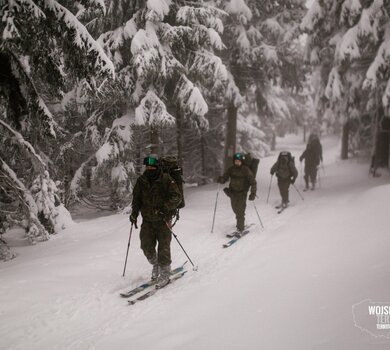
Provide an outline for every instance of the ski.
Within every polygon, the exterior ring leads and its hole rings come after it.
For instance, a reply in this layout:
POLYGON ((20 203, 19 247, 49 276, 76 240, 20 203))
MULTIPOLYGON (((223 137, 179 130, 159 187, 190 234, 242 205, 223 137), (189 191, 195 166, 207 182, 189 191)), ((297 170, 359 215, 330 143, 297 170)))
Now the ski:
MULTIPOLYGON (((148 288, 155 285, 157 283, 157 279, 155 280, 150 280, 140 285, 135 288, 128 291, 129 292, 120 293, 120 296, 124 298, 128 298, 138 293, 139 293, 148 288)), ((171 275, 174 275, 184 270, 184 265, 187 263, 185 262, 184 264, 171 271, 171 275)))
POLYGON ((224 244, 223 243, 223 248, 225 248, 229 247, 235 243, 244 236, 249 233, 249 230, 244 230, 240 236, 234 236, 231 240, 224 244))
MULTIPOLYGON (((231 238, 236 237, 238 232, 237 230, 231 233, 226 234, 226 237, 231 238)), ((249 228, 255 225, 256 224, 253 223, 249 224, 249 225, 245 227, 244 231, 249 230, 249 228)))
POLYGON ((283 212, 287 207, 288 206, 279 208, 280 209, 276 212, 279 214, 283 212))
POLYGON ((183 271, 178 273, 177 273, 171 277, 169 282, 166 286, 159 288, 155 287, 157 288, 152 289, 146 293, 132 300, 129 300, 128 303, 129 305, 133 305, 150 297, 157 293, 160 290, 164 288, 172 283, 177 280, 184 276, 187 271, 183 271))

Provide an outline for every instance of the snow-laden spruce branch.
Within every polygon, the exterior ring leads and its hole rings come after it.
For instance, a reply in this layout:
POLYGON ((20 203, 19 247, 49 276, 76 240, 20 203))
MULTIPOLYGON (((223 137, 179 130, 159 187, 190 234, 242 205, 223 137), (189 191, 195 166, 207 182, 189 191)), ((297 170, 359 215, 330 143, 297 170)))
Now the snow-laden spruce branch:
MULTIPOLYGON (((96 42, 82 23, 80 23, 76 16, 72 14, 69 10, 54 0, 45 0, 38 3, 31 0, 14 0, 8 2, 9 11, 5 11, 5 18, 7 22, 7 25, 2 34, 3 39, 11 39, 15 36, 21 36, 15 25, 15 17, 13 13, 17 13, 16 9, 20 11, 26 11, 38 19, 42 18, 46 19, 45 11, 51 13, 74 34, 74 44, 81 49, 85 49, 89 53, 95 53, 100 64, 96 63, 95 68, 103 73, 108 74, 113 78, 115 77, 115 71, 113 63, 107 56, 101 46, 96 42)), ((102 1, 93 1, 93 3, 102 5, 102 1)))
POLYGON ((0 125, 2 125, 11 135, 13 140, 17 142, 17 143, 29 156, 31 160, 34 167, 38 172, 43 170, 46 169, 46 165, 43 161, 41 157, 36 152, 33 146, 27 141, 26 141, 22 135, 11 127, 11 126, 1 119, 0 120, 0 125))
POLYGON ((30 191, 24 186, 23 182, 19 179, 15 173, 0 156, 0 169, 1 175, 7 180, 7 185, 13 189, 14 193, 16 193, 23 207, 25 214, 25 219, 19 222, 13 221, 26 229, 26 235, 30 242, 34 244, 39 240, 49 240, 49 234, 40 222, 38 218, 39 209, 30 191))
POLYGON ((27 57, 21 57, 11 49, 14 47, 12 45, 5 51, 14 58, 11 63, 12 72, 16 78, 23 83, 28 91, 24 89, 21 90, 25 97, 26 101, 31 100, 35 104, 38 111, 40 111, 44 118, 43 118, 49 135, 56 137, 56 130, 61 130, 57 123, 54 119, 52 114, 43 100, 40 95, 37 88, 36 88, 34 80, 31 75, 31 68, 28 61, 27 57))

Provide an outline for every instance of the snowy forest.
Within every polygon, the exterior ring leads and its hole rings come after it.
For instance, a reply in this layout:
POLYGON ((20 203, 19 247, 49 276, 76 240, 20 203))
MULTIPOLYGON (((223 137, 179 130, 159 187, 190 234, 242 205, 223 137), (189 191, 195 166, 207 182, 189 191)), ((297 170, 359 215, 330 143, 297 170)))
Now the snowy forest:
POLYGON ((352 155, 373 157, 373 168, 388 167, 390 126, 387 116, 390 88, 388 68, 390 51, 390 29, 386 1, 314 1, 308 10, 302 0, 270 1, 181 1, 167 0, 127 1, 123 0, 37 1, 2 0, 1 5, 1 141, 1 233, 14 225, 22 226, 32 244, 47 239, 64 228, 71 218, 68 210, 77 202, 100 208, 122 209, 130 202, 132 186, 142 169, 141 161, 147 154, 176 155, 183 168, 185 182, 203 184, 213 181, 236 151, 250 152, 253 156, 262 157, 275 147, 275 138, 302 127, 309 132, 336 133, 342 138, 341 157, 345 159, 352 155))
MULTIPOLYGON (((132 338, 131 348, 180 349, 288 349, 387 349, 390 333, 377 335, 357 325, 358 314, 349 312, 364 299, 386 300, 389 286, 388 231, 390 132, 390 1, 379 0, 0 0, 0 261, 0 316, 6 316, 0 327, 0 349, 124 349, 132 338), (199 267, 199 272, 189 271, 183 280, 163 290, 131 315, 119 305, 118 292, 140 283, 150 271, 139 247, 139 238, 131 230, 126 253, 130 251, 128 275, 118 281, 130 226, 129 218, 135 183, 144 170, 145 156, 175 157, 183 172, 185 207, 175 228, 199 267), (232 229, 233 213, 217 179, 233 164, 236 152, 260 159, 255 202, 248 202, 246 215, 252 233, 229 250, 221 249, 222 238, 232 229), (279 194, 271 168, 280 151, 292 152, 299 174, 290 187, 291 204, 285 213, 273 210, 279 194), (316 191, 300 192, 303 188, 302 153, 312 134, 319 137, 325 154, 318 172, 316 191), (22 306, 32 315, 22 322, 22 306), (292 328, 280 330, 276 330, 285 322, 292 328), (283 305, 276 313, 270 305, 283 305), (239 327, 243 337, 230 330, 239 327), (292 315, 305 314, 297 321, 292 315)), ((176 268, 186 250, 172 247, 176 268)))
MULTIPOLYGON (((262 158, 275 148, 276 137, 302 129, 305 133, 336 134, 342 140, 340 152, 342 160, 352 156, 371 157, 373 173, 379 167, 388 167, 390 126, 388 116, 390 92, 389 70, 390 42, 388 3, 382 0, 313 1, 310 5, 302 0, 217 0, 211 1, 141 0, 91 0, 75 1, 1 0, 1 79, 0 90, 1 106, 0 132, 1 142, 0 205, 1 233, 16 225, 23 227, 30 242, 39 242, 62 230, 72 220, 68 210, 77 203, 91 207, 118 210, 125 208, 131 200, 132 186, 142 170, 141 160, 148 154, 175 155, 183 168, 187 184, 206 184, 214 181, 237 150, 262 158)), ((5 243, 2 239, 2 254, 5 259, 5 243)))

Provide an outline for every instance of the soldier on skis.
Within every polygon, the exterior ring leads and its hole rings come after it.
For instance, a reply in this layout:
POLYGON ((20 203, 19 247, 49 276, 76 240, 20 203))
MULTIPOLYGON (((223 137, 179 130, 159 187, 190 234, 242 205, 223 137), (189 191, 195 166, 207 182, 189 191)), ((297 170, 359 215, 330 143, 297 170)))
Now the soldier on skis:
POLYGON ((273 176, 275 173, 278 180, 278 185, 280 193, 282 200, 280 207, 284 209, 288 206, 289 200, 289 186, 294 183, 298 175, 298 172, 296 168, 294 163, 294 159, 289 151, 281 151, 276 162, 271 168, 270 172, 273 176))
POLYGON ((240 153, 235 153, 233 157, 233 165, 227 169, 223 175, 218 177, 217 181, 222 184, 230 179, 229 187, 224 189, 225 194, 230 197, 232 209, 236 216, 236 223, 237 233, 239 234, 243 232, 245 227, 245 215, 247 195, 249 189, 251 189, 250 194, 248 199, 252 201, 255 199, 257 190, 257 182, 251 170, 243 164, 244 155, 240 153))
POLYGON ((322 152, 322 146, 317 135, 312 133, 310 136, 305 150, 299 159, 301 163, 305 159, 304 173, 305 187, 304 191, 307 191, 309 188, 309 179, 311 183, 311 190, 315 189, 318 168, 319 164, 323 161, 322 152))
POLYGON ((145 171, 137 180, 133 190, 132 211, 130 218, 131 223, 137 227, 137 218, 140 212, 142 216, 142 223, 140 232, 141 248, 149 262, 153 265, 152 272, 152 279, 157 280, 157 287, 161 288, 169 283, 170 272, 171 268, 171 256, 170 247, 172 235, 169 226, 172 218, 175 213, 177 208, 181 201, 181 194, 175 181, 166 173, 164 173, 158 165, 158 161, 155 156, 151 155, 144 159, 145 171), (158 242, 157 253, 156 246, 158 242))

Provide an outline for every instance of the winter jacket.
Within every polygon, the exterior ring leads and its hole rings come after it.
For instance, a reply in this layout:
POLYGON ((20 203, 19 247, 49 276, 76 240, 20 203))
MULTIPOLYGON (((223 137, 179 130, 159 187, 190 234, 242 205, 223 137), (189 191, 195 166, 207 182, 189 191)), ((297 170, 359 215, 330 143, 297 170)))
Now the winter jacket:
POLYGON ((302 154, 299 159, 301 162, 304 158, 305 160, 305 169, 316 168, 320 163, 323 160, 322 155, 322 147, 320 141, 316 139, 307 144, 306 150, 302 153, 302 154))
POLYGON ((181 201, 181 195, 176 183, 168 174, 160 172, 160 173, 156 180, 152 180, 147 177, 145 173, 138 178, 133 190, 132 211, 132 215, 137 217, 140 212, 144 221, 152 222, 166 220, 170 220, 181 201))
POLYGON ((220 182, 224 183, 230 179, 229 189, 231 193, 244 193, 248 192, 249 188, 251 188, 251 194, 256 195, 257 189, 257 183, 255 178, 253 174, 249 168, 244 165, 238 166, 232 165, 234 166, 229 167, 225 173, 221 177, 220 182))
POLYGON ((279 157, 276 163, 271 167, 271 172, 270 170, 271 175, 276 174, 278 180, 283 180, 292 179, 294 182, 298 175, 298 172, 295 166, 294 162, 294 158, 291 157, 291 158, 285 161, 279 157))

